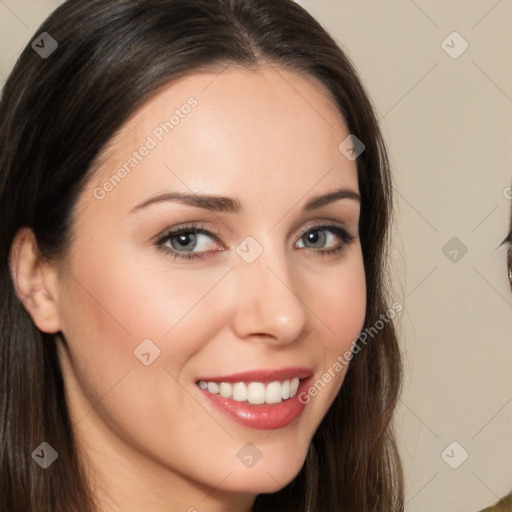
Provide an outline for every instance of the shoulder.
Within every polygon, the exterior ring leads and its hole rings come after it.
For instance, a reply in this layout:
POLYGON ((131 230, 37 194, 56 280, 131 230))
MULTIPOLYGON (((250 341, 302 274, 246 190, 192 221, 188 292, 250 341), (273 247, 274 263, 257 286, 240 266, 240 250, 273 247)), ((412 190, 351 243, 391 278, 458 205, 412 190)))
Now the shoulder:
POLYGON ((507 496, 501 499, 499 502, 492 506, 484 509, 479 512, 512 512, 512 493, 507 496))

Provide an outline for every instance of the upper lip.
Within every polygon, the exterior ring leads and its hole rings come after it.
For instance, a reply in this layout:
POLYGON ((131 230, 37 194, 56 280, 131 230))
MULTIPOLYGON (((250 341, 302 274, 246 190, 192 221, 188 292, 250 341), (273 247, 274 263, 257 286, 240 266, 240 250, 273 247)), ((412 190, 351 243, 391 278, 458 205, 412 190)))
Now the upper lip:
POLYGON ((200 381, 215 382, 219 383, 224 382, 230 382, 234 383, 239 382, 260 382, 264 383, 276 381, 283 381, 297 377, 301 379, 311 376, 313 372, 310 368, 303 366, 297 366, 295 367, 290 367, 274 369, 258 369, 222 376, 218 376, 202 377, 196 380, 200 381))

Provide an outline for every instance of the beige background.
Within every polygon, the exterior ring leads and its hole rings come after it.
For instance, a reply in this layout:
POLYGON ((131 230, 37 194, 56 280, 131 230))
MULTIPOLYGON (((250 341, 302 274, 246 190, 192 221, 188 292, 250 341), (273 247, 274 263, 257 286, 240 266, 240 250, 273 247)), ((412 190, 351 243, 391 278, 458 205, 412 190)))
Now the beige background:
MULTIPOLYGON (((400 327, 406 356, 406 378, 397 422, 407 480, 407 512, 430 512, 437 510, 460 512, 476 511, 512 489, 512 297, 506 277, 504 247, 499 247, 507 232, 512 160, 512 2, 491 0, 304 0, 300 2, 333 34, 354 61, 374 101, 392 157, 397 203, 397 217, 393 256, 395 287, 392 297, 405 305, 400 327), (469 46, 465 52, 454 58, 464 46, 459 35, 447 37, 456 30, 469 46), (463 449, 470 455, 462 464, 463 449)), ((22 47, 30 42, 39 24, 61 2, 48 0, 0 0, 0 85, 4 81, 22 47)))

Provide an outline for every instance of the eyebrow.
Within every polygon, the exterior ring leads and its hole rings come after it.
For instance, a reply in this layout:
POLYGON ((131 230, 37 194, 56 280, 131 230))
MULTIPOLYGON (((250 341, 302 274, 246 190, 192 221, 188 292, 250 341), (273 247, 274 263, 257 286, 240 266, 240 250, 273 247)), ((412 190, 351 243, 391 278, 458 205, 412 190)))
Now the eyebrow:
MULTIPOLYGON (((192 193, 171 192, 164 193, 149 199, 137 205, 130 211, 130 215, 147 207, 152 204, 171 201, 177 202, 191 206, 205 209, 210 211, 222 213, 240 213, 242 210, 241 202, 236 199, 220 196, 194 194, 192 193)), ((352 189, 342 188, 332 192, 314 197, 307 202, 303 208, 303 211, 311 211, 341 199, 352 199, 361 202, 361 198, 359 194, 352 189)))

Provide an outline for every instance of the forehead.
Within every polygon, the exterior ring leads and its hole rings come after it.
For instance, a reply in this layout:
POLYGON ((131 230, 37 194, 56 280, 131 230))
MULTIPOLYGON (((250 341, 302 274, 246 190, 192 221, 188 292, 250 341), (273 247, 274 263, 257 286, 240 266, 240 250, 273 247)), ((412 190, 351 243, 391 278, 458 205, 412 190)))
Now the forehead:
POLYGON ((257 192, 268 197, 278 191, 291 190, 290 198, 297 200, 310 187, 322 180, 325 186, 350 185, 357 189, 357 165, 343 156, 338 147, 349 134, 345 122, 326 88, 314 78, 272 65, 266 65, 254 70, 227 67, 224 71, 195 73, 181 78, 162 89, 137 111, 115 136, 104 153, 101 166, 94 176, 90 187, 101 187, 117 173, 123 176, 109 193, 108 200, 111 205, 121 202, 132 203, 142 195, 155 193, 166 187, 173 189, 216 192, 215 186, 237 197, 257 192))
POLYGON ((156 120, 168 119, 173 112, 180 109, 190 98, 196 98, 200 108, 195 110, 196 118, 198 112, 211 118, 223 119, 235 124, 240 115, 249 115, 248 122, 269 121, 293 117, 294 121, 305 120, 311 125, 312 130, 335 130, 345 123, 329 90, 314 77, 275 65, 264 64, 257 68, 251 69, 234 66, 228 66, 217 71, 195 72, 175 80, 162 88, 134 114, 125 125, 125 131, 133 132, 134 127, 146 132, 151 127, 150 123, 156 120))

